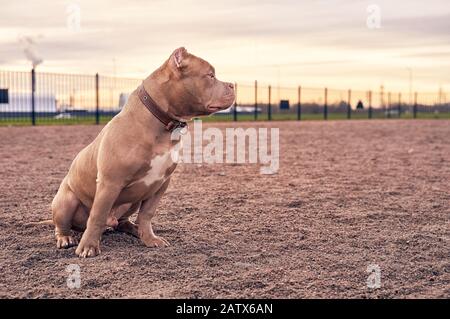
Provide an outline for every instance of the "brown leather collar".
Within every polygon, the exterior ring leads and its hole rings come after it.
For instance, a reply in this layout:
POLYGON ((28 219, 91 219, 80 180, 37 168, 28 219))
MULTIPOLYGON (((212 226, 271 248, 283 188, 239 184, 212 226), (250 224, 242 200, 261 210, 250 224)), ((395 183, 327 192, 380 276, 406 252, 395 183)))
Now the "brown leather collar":
POLYGON ((187 126, 187 123, 173 118, 163 111, 161 109, 146 91, 142 83, 138 89, 138 95, 141 101, 144 105, 160 122, 164 124, 167 131, 172 131, 178 128, 183 128, 187 126))

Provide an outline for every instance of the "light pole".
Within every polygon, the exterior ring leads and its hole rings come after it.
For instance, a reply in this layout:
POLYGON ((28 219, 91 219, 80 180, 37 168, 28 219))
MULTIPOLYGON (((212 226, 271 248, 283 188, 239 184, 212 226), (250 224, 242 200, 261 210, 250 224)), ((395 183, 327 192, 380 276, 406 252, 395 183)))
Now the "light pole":
POLYGON ((412 101, 413 95, 412 97, 413 92, 412 94, 413 78, 413 72, 411 67, 408 67, 407 69, 409 72, 409 105, 412 105, 412 101))

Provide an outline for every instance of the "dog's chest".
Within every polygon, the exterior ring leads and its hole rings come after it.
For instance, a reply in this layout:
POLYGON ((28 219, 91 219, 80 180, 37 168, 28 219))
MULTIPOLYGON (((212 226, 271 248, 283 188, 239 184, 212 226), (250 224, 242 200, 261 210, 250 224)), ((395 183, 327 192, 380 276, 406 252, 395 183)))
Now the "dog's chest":
POLYGON ((157 183, 162 183, 169 177, 173 170, 176 163, 172 159, 172 155, 170 150, 162 154, 157 155, 151 159, 150 167, 147 171, 137 182, 142 182, 145 186, 149 187, 157 183))
POLYGON ((125 188, 119 197, 121 203, 131 203, 144 200, 154 195, 170 177, 177 165, 176 160, 177 150, 174 148, 169 148, 162 152, 158 152, 157 154, 152 156, 149 162, 143 163, 141 170, 129 184, 125 188))

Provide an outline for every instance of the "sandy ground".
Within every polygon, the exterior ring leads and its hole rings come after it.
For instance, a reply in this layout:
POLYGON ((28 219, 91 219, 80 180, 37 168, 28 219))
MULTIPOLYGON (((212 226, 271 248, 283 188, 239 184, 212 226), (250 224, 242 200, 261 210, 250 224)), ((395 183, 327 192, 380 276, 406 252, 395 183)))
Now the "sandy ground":
MULTIPOLYGON (((154 229, 173 245, 162 249, 145 248, 139 240, 122 233, 108 232, 102 238, 102 254, 96 258, 83 260, 75 256, 74 249, 56 250, 52 226, 44 225, 32 226, 27 222, 51 218, 50 203, 72 160, 79 150, 91 141, 101 128, 96 126, 0 127, 0 267, 1 271, 0 297, 51 298, 105 297, 192 298, 222 297, 321 298, 339 297, 356 298, 450 297, 449 229, 450 209, 450 121, 378 120, 374 121, 304 122, 272 122, 270 126, 280 128, 281 165, 277 175, 261 175, 257 164, 236 165, 220 164, 199 166, 184 164, 177 168, 169 188, 160 205, 154 229), (69 289, 66 284, 68 264, 79 264, 81 272, 81 289, 69 289), (377 265, 381 272, 381 289, 369 289, 366 285, 369 265, 377 265)), ((270 125, 261 123, 236 123, 240 127, 270 125)), ((203 125, 223 128, 237 125, 232 123, 203 125)))

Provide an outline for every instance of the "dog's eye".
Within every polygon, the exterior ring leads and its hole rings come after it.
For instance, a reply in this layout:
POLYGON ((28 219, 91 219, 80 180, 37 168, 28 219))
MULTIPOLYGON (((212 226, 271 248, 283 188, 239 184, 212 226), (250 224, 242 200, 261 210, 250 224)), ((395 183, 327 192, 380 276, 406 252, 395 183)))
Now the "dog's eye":
POLYGON ((215 75, 213 73, 209 73, 208 76, 213 79, 215 78, 215 75))

